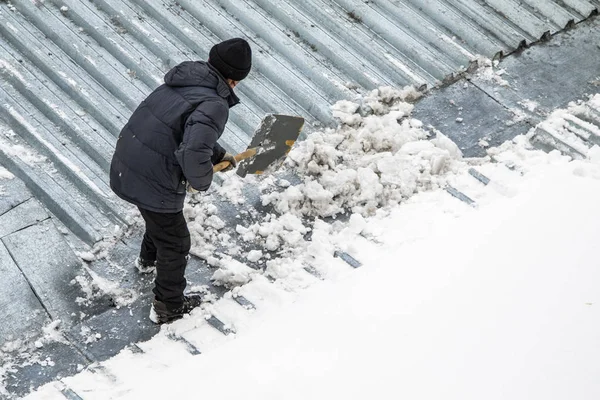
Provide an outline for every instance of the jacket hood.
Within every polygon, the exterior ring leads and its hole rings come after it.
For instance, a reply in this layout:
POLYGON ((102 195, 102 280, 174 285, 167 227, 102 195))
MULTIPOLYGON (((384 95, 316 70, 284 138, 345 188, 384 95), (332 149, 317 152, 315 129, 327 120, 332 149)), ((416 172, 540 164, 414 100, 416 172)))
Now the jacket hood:
POLYGON ((173 87, 180 87, 197 86, 215 89, 219 96, 227 99, 230 107, 239 103, 239 99, 235 94, 233 90, 226 82, 222 75, 207 63, 202 61, 185 61, 172 68, 165 76, 164 80, 166 85, 173 87))

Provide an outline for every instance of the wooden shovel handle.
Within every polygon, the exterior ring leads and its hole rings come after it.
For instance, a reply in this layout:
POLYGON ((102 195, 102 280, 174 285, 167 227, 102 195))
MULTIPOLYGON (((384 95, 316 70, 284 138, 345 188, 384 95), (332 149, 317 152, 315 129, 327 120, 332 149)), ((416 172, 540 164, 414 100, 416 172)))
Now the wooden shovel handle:
MULTIPOLYGON (((257 153, 257 148, 250 148, 252 149, 247 149, 247 150, 234 156, 234 157, 237 163, 245 159, 249 158, 253 156, 257 153)), ((230 165, 230 161, 223 161, 213 166, 213 172, 215 173, 220 171, 226 168, 230 165)))

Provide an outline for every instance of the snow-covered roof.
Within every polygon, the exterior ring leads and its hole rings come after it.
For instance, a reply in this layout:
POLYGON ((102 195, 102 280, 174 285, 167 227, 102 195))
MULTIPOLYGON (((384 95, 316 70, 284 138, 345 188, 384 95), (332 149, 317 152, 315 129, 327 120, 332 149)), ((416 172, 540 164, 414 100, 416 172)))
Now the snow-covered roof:
POLYGON ((107 171, 116 135, 135 107, 157 85, 170 67, 186 59, 205 59, 212 44, 235 35, 249 38, 254 49, 254 70, 239 89, 243 104, 235 109, 223 139, 226 148, 242 150, 261 117, 269 112, 304 115, 310 127, 334 122, 328 106, 334 102, 380 86, 431 85, 452 79, 481 55, 491 58, 506 54, 586 18, 598 9, 599 0, 539 1, 486 0, 365 2, 356 0, 254 1, 222 0, 199 1, 126 0, 23 0, 0 2, 0 100, 0 162, 24 182, 33 193, 80 238, 91 244, 101 238, 107 227, 125 220, 123 205, 114 198, 107 184, 107 171))
MULTIPOLYGON (((184 335, 163 335, 159 340, 176 341, 193 354, 206 350, 215 334, 220 341, 232 326, 223 304, 265 311, 260 297, 227 285, 245 283, 251 273, 286 290, 334 275, 336 267, 367 265, 368 257, 352 251, 352 238, 332 243, 331 230, 356 234, 365 223, 358 214, 378 213, 384 207, 422 190, 470 210, 487 204, 485 193, 503 190, 501 178, 491 172, 506 169, 518 179, 529 164, 519 162, 523 154, 539 154, 528 147, 558 148, 576 158, 597 159, 598 108, 597 98, 555 114, 511 151, 491 153, 498 162, 482 165, 476 160, 460 160, 459 148, 472 156, 470 141, 480 148, 497 145, 547 119, 547 111, 565 107, 568 100, 588 98, 582 94, 597 92, 599 19, 593 18, 574 29, 498 64, 485 60, 481 78, 470 77, 431 94, 414 106, 405 101, 420 95, 413 89, 382 88, 355 99, 351 98, 373 85, 355 83, 335 86, 335 80, 322 79, 323 64, 332 77, 344 70, 338 55, 324 56, 321 52, 285 53, 286 49, 309 46, 294 34, 280 38, 289 46, 277 51, 275 40, 250 34, 248 16, 235 8, 247 3, 219 1, 227 11, 210 2, 161 3, 157 1, 25 1, 17 3, 0 2, 0 162, 9 169, 0 168, 0 268, 5 276, 0 285, 0 315, 5 322, 0 328, 0 395, 22 396, 40 383, 82 370, 113 379, 105 365, 96 364, 128 346, 133 353, 147 351, 134 343, 151 338, 158 330, 147 319, 152 277, 140 277, 130 265, 139 251, 140 231, 129 231, 114 242, 106 241, 89 253, 67 243, 72 237, 55 216, 81 238, 92 243, 112 224, 119 224, 128 216, 107 187, 107 169, 116 133, 137 104, 172 64, 187 58, 201 58, 214 40, 246 33, 262 58, 250 79, 241 86, 245 107, 233 118, 226 145, 235 150, 236 131, 245 134, 262 112, 279 111, 303 114, 312 126, 328 123, 330 107, 338 97, 325 92, 336 86, 348 98, 333 108, 343 125, 337 130, 317 129, 288 156, 294 181, 266 176, 247 185, 230 175, 220 187, 185 207, 194 246, 186 272, 190 288, 203 289, 209 298, 203 313, 186 321, 196 326, 184 335), (338 217, 334 223, 308 221, 316 215, 328 221, 344 210, 355 212, 348 223, 338 217), (430 124, 443 132, 435 140, 427 141, 430 124), (228 25, 210 23, 212 16, 231 21, 228 25), (308 94, 315 106, 306 106, 307 87, 316 89, 308 94), (209 302, 224 298, 214 310, 209 302), (211 9, 211 19, 198 12, 211 9)), ((337 13, 341 26, 366 32, 371 22, 359 13, 363 3, 349 14, 337 13)), ((282 4, 273 2, 272 21, 287 21, 288 7, 277 17, 282 4)), ((365 34, 399 54, 397 47, 372 30, 365 34)), ((58 388, 65 397, 77 398, 78 386, 58 388)), ((416 218, 413 225, 403 225, 407 233, 419 234, 422 221, 416 218)), ((347 53, 360 45, 338 33, 347 53)), ((383 73, 392 86, 405 84, 383 73)), ((325 38, 317 36, 309 39, 320 44, 325 38)), ((360 56, 351 63, 369 62, 360 56)), ((364 68, 365 79, 374 77, 364 68)), ((246 144, 240 135, 237 147, 246 144)), ((467 2, 453 2, 453 9, 467 2)), ((587 174, 587 167, 573 172, 587 174)), ((542 159, 554 160, 554 153, 542 159)))

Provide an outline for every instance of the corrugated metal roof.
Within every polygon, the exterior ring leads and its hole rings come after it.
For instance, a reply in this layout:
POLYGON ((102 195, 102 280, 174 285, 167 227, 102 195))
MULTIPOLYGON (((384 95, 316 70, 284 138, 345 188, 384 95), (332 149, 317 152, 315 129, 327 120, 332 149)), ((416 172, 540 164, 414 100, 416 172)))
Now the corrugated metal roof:
POLYGON ((0 162, 25 182, 47 207, 81 238, 90 243, 99 239, 107 226, 124 221, 123 206, 109 191, 107 171, 115 140, 124 122, 142 99, 162 81, 162 76, 172 66, 186 59, 205 59, 213 43, 238 35, 250 39, 254 49, 254 70, 238 91, 244 103, 234 109, 222 143, 231 150, 241 151, 261 117, 269 112, 305 115, 309 127, 334 123, 328 107, 333 102, 382 85, 432 85, 452 79, 471 64, 478 54, 492 58, 505 55, 524 45, 540 40, 597 12, 600 0, 389 0, 305 0, 301 2, 265 0, 90 0, 20 0, 0 3, 0 130, 0 162))

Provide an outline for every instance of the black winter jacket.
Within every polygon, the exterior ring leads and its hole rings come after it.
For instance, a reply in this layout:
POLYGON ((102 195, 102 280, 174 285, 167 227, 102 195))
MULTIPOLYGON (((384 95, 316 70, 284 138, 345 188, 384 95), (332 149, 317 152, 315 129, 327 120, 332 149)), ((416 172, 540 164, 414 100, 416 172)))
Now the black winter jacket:
POLYGON ((217 142, 224 130, 229 114, 229 109, 240 101, 220 74, 208 63, 186 61, 176 66, 165 75, 165 83, 152 92, 138 107, 122 130, 118 139, 110 170, 110 184, 113 191, 121 198, 141 208, 156 212, 173 213, 182 211, 186 192, 186 180, 195 190, 206 191, 212 182, 213 172, 212 167, 222 159, 225 151, 217 142))

